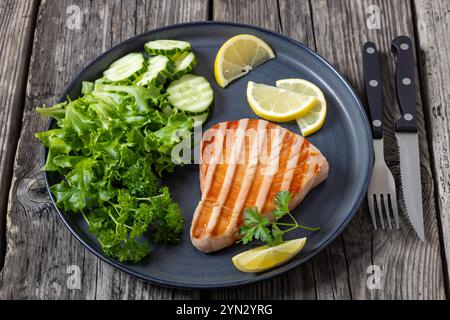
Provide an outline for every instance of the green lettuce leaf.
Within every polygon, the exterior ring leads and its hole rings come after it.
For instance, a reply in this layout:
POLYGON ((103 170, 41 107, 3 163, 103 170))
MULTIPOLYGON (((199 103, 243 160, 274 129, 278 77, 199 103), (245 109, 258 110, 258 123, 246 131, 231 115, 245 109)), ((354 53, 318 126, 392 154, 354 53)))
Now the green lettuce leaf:
POLYGON ((147 242, 175 244, 179 242, 184 222, 179 207, 172 199, 168 188, 160 186, 159 176, 166 171, 172 171, 174 166, 171 156, 172 149, 180 143, 190 143, 192 131, 192 120, 184 114, 175 110, 167 115, 160 110, 168 104, 165 94, 161 94, 162 88, 112 84, 99 78, 95 83, 83 82, 82 89, 83 96, 75 100, 62 103, 49 108, 37 108, 39 113, 57 120, 58 128, 35 134, 49 150, 44 170, 60 172, 62 180, 50 188, 56 200, 56 205, 64 210, 81 214, 89 225, 89 229, 97 238, 105 254, 115 258, 122 262, 137 262, 147 255, 153 247, 147 242))

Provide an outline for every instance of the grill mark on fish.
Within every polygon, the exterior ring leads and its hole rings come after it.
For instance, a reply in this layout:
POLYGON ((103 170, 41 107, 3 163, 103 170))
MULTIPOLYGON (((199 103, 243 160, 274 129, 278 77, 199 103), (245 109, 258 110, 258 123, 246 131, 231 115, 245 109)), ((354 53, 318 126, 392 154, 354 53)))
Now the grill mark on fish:
POLYGON ((235 176, 236 180, 231 187, 232 189, 229 193, 224 205, 226 207, 233 208, 230 215, 223 212, 220 220, 213 231, 213 235, 217 235, 226 232, 227 227, 234 225, 243 208, 244 202, 248 194, 250 186, 254 178, 254 172, 255 172, 258 159, 258 146, 257 142, 262 140, 255 136, 260 132, 265 132, 265 127, 267 123, 263 122, 249 121, 248 126, 247 127, 250 133, 245 135, 244 149, 245 153, 240 155, 240 160, 237 166, 235 176))
POLYGON ((297 166, 294 170, 294 176, 293 181, 290 187, 290 193, 294 194, 298 192, 301 189, 303 181, 303 177, 304 173, 308 168, 307 159, 308 161, 309 156, 310 144, 309 142, 305 140, 302 146, 299 159, 298 160, 297 166))
MULTIPOLYGON (((263 182, 264 178, 264 173, 266 169, 270 158, 272 146, 272 136, 268 133, 273 127, 271 123, 267 123, 266 130, 262 131, 260 135, 261 143, 258 147, 257 156, 257 162, 256 169, 254 173, 254 177, 249 190, 248 196, 245 200, 244 204, 244 208, 250 208, 256 206, 257 198, 263 182)), ((239 223, 242 223, 243 217, 240 218, 239 223)))
POLYGON ((236 171, 237 163, 244 148, 245 136, 245 131, 247 127, 248 123, 248 119, 240 120, 237 126, 232 127, 236 129, 233 136, 227 138, 227 140, 231 140, 230 142, 231 146, 228 146, 227 149, 230 154, 229 157, 227 154, 227 164, 226 171, 222 186, 219 193, 218 197, 216 200, 216 204, 209 219, 209 222, 206 228, 206 233, 211 233, 214 229, 218 223, 217 222, 221 214, 221 210, 222 206, 225 202, 229 194, 231 187, 232 181, 236 171))
POLYGON ((280 159, 280 154, 282 147, 282 142, 287 131, 282 129, 278 130, 271 130, 272 139, 272 146, 270 156, 270 160, 267 167, 265 172, 261 172, 264 174, 263 181, 256 200, 255 206, 261 211, 267 198, 268 193, 275 175, 280 171, 279 163, 280 159))
POLYGON ((262 212, 269 213, 276 207, 273 200, 278 192, 282 190, 289 191, 290 184, 292 180, 294 174, 294 170, 298 160, 300 147, 301 147, 300 139, 297 138, 297 136, 289 132, 285 135, 283 143, 280 158, 280 167, 274 178, 272 182, 263 207, 262 212))
MULTIPOLYGON (((214 136, 212 140, 217 147, 214 148, 214 151, 218 151, 213 153, 209 162, 208 168, 205 177, 205 185, 203 189, 204 193, 203 192, 202 200, 207 197, 210 191, 212 183, 214 182, 218 183, 220 179, 220 175, 216 173, 217 162, 219 162, 222 155, 225 133, 226 123, 222 123, 218 125, 218 134, 214 136)), ((192 224, 199 227, 199 232, 196 232, 196 236, 199 236, 207 226, 211 211, 206 211, 206 214, 194 214, 194 218, 192 224)), ((203 211, 200 205, 200 213, 203 211)))
POLYGON ((294 176, 294 169, 296 168, 300 155, 301 149, 305 140, 300 138, 297 136, 295 136, 295 141, 291 148, 291 152, 287 165, 287 170, 284 177, 280 190, 284 190, 288 191, 290 190, 290 186, 294 176))
POLYGON ((244 219, 244 208, 258 206, 263 214, 272 221, 273 200, 277 192, 281 190, 288 190, 294 195, 289 205, 291 209, 295 208, 311 188, 326 179, 328 172, 328 164, 318 149, 313 146, 304 138, 267 121, 255 119, 244 119, 219 124, 206 131, 204 137, 212 130, 220 131, 226 129, 234 130, 234 134, 232 139, 226 136, 221 140, 217 138, 202 141, 202 157, 208 146, 214 143, 221 147, 211 154, 212 161, 221 158, 227 161, 222 166, 214 161, 202 162, 200 170, 200 181, 202 192, 202 198, 194 214, 194 218, 191 227, 191 242, 199 249, 205 252, 216 251, 232 244, 239 238, 239 229, 244 219), (258 140, 252 139, 245 134, 257 127, 258 140), (235 147, 238 153, 231 152, 235 147), (271 130, 278 131, 278 135, 271 130))

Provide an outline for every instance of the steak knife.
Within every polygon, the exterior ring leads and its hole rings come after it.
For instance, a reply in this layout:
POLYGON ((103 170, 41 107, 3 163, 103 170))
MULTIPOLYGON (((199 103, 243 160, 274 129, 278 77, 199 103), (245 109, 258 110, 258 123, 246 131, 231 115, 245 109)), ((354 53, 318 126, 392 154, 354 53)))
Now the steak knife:
POLYGON ((394 39, 391 44, 391 49, 397 59, 396 66, 395 83, 398 103, 400 108, 401 116, 397 121, 395 125, 395 135, 398 143, 400 156, 401 182, 407 215, 419 238, 425 242, 423 215, 421 182, 417 123, 416 114, 416 90, 414 78, 414 62, 412 42, 410 38, 406 36, 399 36, 394 39))

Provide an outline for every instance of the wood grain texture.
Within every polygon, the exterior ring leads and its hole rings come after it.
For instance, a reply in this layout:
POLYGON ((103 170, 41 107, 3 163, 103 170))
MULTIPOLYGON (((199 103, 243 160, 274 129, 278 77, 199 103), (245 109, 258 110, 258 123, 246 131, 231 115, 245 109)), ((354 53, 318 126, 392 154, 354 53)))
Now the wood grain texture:
POLYGON ((7 203, 16 146, 20 129, 21 116, 24 102, 23 98, 26 84, 26 77, 32 41, 34 24, 37 12, 37 1, 19 1, 7 0, 0 2, 0 49, 0 93, 0 205, 0 270, 3 263, 5 244, 5 239, 4 235, 5 229, 7 203))
POLYGON ((34 111, 37 106, 54 103, 65 85, 81 68, 107 48, 140 32, 159 26, 184 21, 206 19, 208 11, 207 1, 199 0, 165 1, 114 1, 63 0, 57 1, 42 1, 39 11, 26 93, 26 103, 23 118, 23 124, 16 156, 7 214, 7 251, 4 268, 0 275, 0 299, 20 298, 35 299, 175 299, 196 298, 199 292, 168 289, 147 284, 123 273, 102 262, 79 243, 63 225, 49 201, 45 188, 39 160, 41 145, 34 137, 34 133, 45 129, 46 120, 38 116, 34 111), (81 289, 70 289, 71 265, 81 268, 81 289), (80 28, 71 29, 73 13, 71 5, 77 5, 82 15, 80 28))
MULTIPOLYGON (((257 285, 235 290, 222 290, 213 294, 212 298, 268 298, 371 299, 445 299, 445 292, 434 195, 434 186, 419 89, 418 104, 422 183, 427 242, 422 244, 402 214, 401 229, 394 232, 374 231, 369 216, 365 203, 342 236, 323 252, 307 264, 273 280, 257 285), (380 289, 369 289, 367 285, 367 268, 372 265, 378 265, 382 272, 380 289)), ((383 98, 385 109, 385 150, 388 163, 399 183, 399 164, 397 147, 393 131, 393 123, 399 114, 396 105, 394 85, 394 60, 390 50, 390 43, 395 36, 405 34, 414 38, 412 10, 409 1, 403 0, 388 1, 318 0, 308 2, 279 1, 279 20, 268 19, 267 13, 275 11, 274 1, 249 1, 242 7, 232 1, 215 0, 213 5, 214 19, 236 21, 258 25, 277 31, 281 29, 284 33, 305 43, 327 59, 346 77, 361 97, 362 93, 362 68, 361 49, 364 42, 368 40, 374 41, 382 52, 383 98), (380 9, 380 28, 372 28, 367 22, 373 10, 380 9), (251 10, 252 14, 247 14, 244 10, 251 10)))
MULTIPOLYGON (((304 43, 330 61, 351 83, 359 95, 363 97, 361 47, 366 40, 374 41, 382 53, 383 96, 385 122, 385 151, 388 163, 399 183, 399 163, 393 127, 397 114, 394 89, 394 60, 390 50, 390 42, 396 35, 405 34, 418 39, 421 88, 417 93, 423 194, 427 243, 420 243, 402 213, 401 229, 391 233, 373 230, 365 203, 343 234, 318 256, 304 265, 272 280, 242 288, 206 292, 200 297, 231 299, 445 299, 444 272, 449 272, 450 237, 449 196, 450 184, 448 103, 450 98, 448 86, 450 51, 448 41, 442 40, 449 32, 449 4, 445 1, 412 0, 417 17, 416 36, 411 2, 407 0, 324 0, 298 1, 290 0, 213 0, 213 18, 256 25, 283 33, 304 43), (374 263, 382 270, 381 289, 368 290, 367 284, 367 268, 374 263), (376 5, 380 10, 380 29, 368 28, 367 22, 376 8, 369 5, 376 5), (439 218, 442 226, 442 250, 439 244, 439 218), (426 130, 424 112, 430 127, 426 130), (432 165, 438 180, 433 180, 432 165), (436 199, 441 215, 436 214, 436 199), (447 262, 441 260, 446 252, 447 262)), ((56 100, 66 83, 86 64, 106 49, 129 37, 156 27, 183 21, 208 19, 208 0, 110 1, 62 0, 58 1, 42 1, 39 12, 27 85, 22 127, 15 160, 12 185, 9 196, 7 220, 7 253, 4 268, 0 274, 0 299, 175 299, 198 298, 200 292, 166 289, 134 279, 102 262, 83 247, 61 223, 49 201, 39 163, 40 144, 33 136, 35 132, 44 130, 46 121, 35 114, 34 109, 44 103, 50 104, 56 100), (71 30, 66 25, 69 5, 77 5, 82 13, 81 28, 71 30), (69 289, 70 266, 79 266, 82 277, 81 289, 69 289)), ((24 99, 20 88, 25 84, 24 56, 17 54, 17 50, 1 50, 0 55, 1 66, 0 83, 3 92, 14 93, 0 96, 4 109, 0 107, 0 180, 4 177, 5 154, 11 154, 15 140, 6 138, 16 136, 18 130, 4 124, 18 123, 20 113, 12 112, 24 99), (13 66, 3 61, 14 61, 13 66)), ((23 30, 31 27, 29 13, 34 11, 26 1, 2 1, 0 23, 2 48, 27 48, 27 40, 23 30), (15 22, 22 27, 14 31, 15 22), (21 18, 11 20, 14 13, 21 18)))
POLYGON ((447 293, 450 293, 450 286, 448 282, 450 274, 450 161, 449 157, 450 147, 450 90, 449 86, 450 80, 450 43, 446 38, 450 33, 450 3, 444 0, 434 1, 414 0, 415 15, 417 19, 416 30, 417 47, 419 48, 420 75, 422 83, 422 91, 426 115, 428 120, 430 148, 434 155, 433 162, 436 181, 436 194, 440 217, 443 249, 446 258, 445 269, 447 276, 447 293))
MULTIPOLYGON (((425 226, 427 242, 423 243, 418 239, 409 223, 404 218, 405 211, 403 207, 401 211, 402 217, 400 230, 393 232, 379 231, 373 232, 366 208, 362 209, 343 234, 349 268, 350 282, 353 298, 358 299, 445 299, 444 282, 434 195, 434 186, 420 94, 419 88, 417 94, 417 102, 420 148, 421 172, 425 226), (383 275, 380 290, 369 290, 366 284, 367 276, 366 269, 371 262, 380 267, 383 275)), ((374 41, 382 53, 381 57, 385 129, 384 136, 386 161, 394 173, 398 186, 400 186, 397 147, 393 131, 394 122, 399 116, 395 95, 394 82, 395 60, 390 51, 390 43, 397 35, 408 35, 414 40, 413 18, 410 2, 405 0, 385 1, 349 1, 321 1, 312 1, 313 17, 317 51, 324 56, 345 76, 361 96, 362 90, 362 71, 361 48, 364 42, 368 40, 374 41), (368 19, 375 9, 374 5, 380 9, 380 28, 369 28, 368 19)), ((416 83, 420 82, 416 71, 416 83)))
POLYGON ((278 14, 278 8, 277 1, 271 0, 250 0, 246 1, 226 0, 213 0, 213 20, 237 22, 253 25, 273 30, 278 32, 282 32, 280 20, 278 14))

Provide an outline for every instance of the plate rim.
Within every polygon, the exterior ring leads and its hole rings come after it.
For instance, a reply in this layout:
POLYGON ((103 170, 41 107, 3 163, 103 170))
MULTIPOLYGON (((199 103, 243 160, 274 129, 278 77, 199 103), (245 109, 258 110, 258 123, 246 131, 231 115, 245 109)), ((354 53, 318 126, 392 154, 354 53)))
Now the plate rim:
MULTIPOLYGON (((156 28, 134 36, 116 44, 102 53, 81 69, 68 83, 64 88, 62 93, 56 102, 59 103, 65 101, 69 91, 84 72, 115 49, 137 40, 138 38, 170 29, 201 25, 233 26, 255 30, 264 33, 280 38, 293 44, 300 47, 317 58, 331 70, 345 86, 355 100, 359 108, 358 108, 364 120, 364 125, 367 135, 367 142, 369 153, 368 170, 360 193, 352 209, 340 226, 319 246, 314 251, 300 259, 290 264, 287 264, 269 272, 263 274, 259 274, 253 278, 225 283, 194 284, 186 283, 181 283, 169 280, 148 276, 130 269, 116 260, 106 256, 104 254, 93 247, 78 234, 75 229, 65 217, 65 213, 56 206, 56 201, 50 189, 49 173, 43 170, 46 189, 49 194, 52 203, 63 223, 73 236, 79 241, 91 252, 97 257, 111 266, 123 272, 146 282, 170 288, 191 289, 205 289, 209 290, 240 287, 271 279, 300 266, 314 257, 328 246, 343 232, 355 215, 358 210, 361 206, 369 185, 374 159, 373 151, 372 137, 368 118, 361 100, 352 87, 344 77, 324 58, 319 54, 298 41, 287 36, 271 30, 251 25, 241 23, 222 21, 191 21, 193 22, 178 23, 156 28)), ((44 165, 47 157, 47 147, 41 146, 41 164, 44 165)), ((54 123, 54 119, 49 119, 46 126, 46 130, 50 129, 54 123)))

